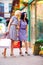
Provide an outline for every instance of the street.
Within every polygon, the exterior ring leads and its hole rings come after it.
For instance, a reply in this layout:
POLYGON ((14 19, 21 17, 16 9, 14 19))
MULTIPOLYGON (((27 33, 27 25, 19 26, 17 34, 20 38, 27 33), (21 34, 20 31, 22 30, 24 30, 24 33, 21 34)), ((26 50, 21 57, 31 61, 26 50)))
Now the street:
POLYGON ((25 55, 25 48, 22 49, 24 56, 21 56, 19 55, 19 49, 14 49, 14 54, 15 56, 12 57, 10 56, 10 49, 7 49, 7 53, 6 54, 7 57, 6 58, 3 57, 2 52, 3 52, 3 48, 2 49, 0 48, 0 65, 43 65, 43 57, 42 56, 35 56, 32 54, 32 50, 31 49, 29 49, 29 54, 30 54, 30 56, 25 55), (16 57, 15 57, 16 56, 16 57))

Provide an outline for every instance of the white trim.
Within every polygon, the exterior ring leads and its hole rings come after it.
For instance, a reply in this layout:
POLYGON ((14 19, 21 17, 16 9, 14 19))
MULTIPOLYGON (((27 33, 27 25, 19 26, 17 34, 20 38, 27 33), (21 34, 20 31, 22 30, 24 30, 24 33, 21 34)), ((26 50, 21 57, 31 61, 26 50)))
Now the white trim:
POLYGON ((11 3, 12 3, 13 0, 0 0, 0 2, 4 3, 8 3, 6 2, 11 3))

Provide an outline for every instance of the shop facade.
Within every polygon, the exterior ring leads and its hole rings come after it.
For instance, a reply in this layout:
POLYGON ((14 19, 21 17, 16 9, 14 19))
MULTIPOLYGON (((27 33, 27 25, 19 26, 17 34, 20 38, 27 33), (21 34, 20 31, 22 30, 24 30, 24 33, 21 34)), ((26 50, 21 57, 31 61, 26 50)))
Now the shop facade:
POLYGON ((35 40, 39 39, 43 39, 43 1, 41 0, 31 0, 27 2, 25 1, 27 0, 24 0, 24 4, 27 4, 27 8, 26 6, 22 11, 26 11, 28 15, 29 24, 28 25, 28 41, 32 43, 33 45, 35 42, 35 40))
POLYGON ((0 0, 0 16, 4 17, 5 18, 10 18, 10 14, 12 5, 12 0, 6 0, 8 1, 4 0, 0 0))
MULTIPOLYGON (((29 1, 25 0, 19 0, 21 1, 18 0, 18 2, 14 2, 18 5, 15 7, 14 4, 15 5, 13 1, 13 5, 12 3, 12 0, 11 0, 7 2, 6 0, 7 4, 7 7, 3 6, 6 5, 5 2, 4 0, 4 2, 0 1, 0 15, 4 16, 6 19, 6 15, 8 18, 8 14, 10 18, 10 13, 11 9, 14 11, 18 9, 22 11, 22 12, 25 11, 27 12, 29 22, 28 25, 28 41, 32 43, 32 44, 36 42, 34 41, 41 38, 43 39, 43 1, 41 0, 27 0, 29 1), (9 9, 6 11, 5 8, 9 9), (11 8, 12 6, 13 8, 14 9, 11 8), (16 9, 15 10, 15 8, 16 8, 16 9), (2 13, 2 14, 1 15, 1 13, 2 13)), ((15 1, 16 1, 17 0, 15 0, 15 1)))
POLYGON ((31 42, 33 42, 34 44, 35 40, 39 39, 43 39, 43 1, 39 0, 41 1, 38 0, 36 1, 34 1, 31 5, 31 10, 30 8, 31 16, 31 42))

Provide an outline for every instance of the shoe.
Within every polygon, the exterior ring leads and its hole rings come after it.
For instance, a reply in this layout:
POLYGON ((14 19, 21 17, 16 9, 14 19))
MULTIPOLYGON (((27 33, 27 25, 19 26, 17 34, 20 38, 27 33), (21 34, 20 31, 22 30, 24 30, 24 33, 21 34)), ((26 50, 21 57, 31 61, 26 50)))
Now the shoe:
POLYGON ((10 54, 10 56, 14 56, 14 54, 10 54))
POLYGON ((27 50, 25 53, 26 54, 28 54, 27 50))
POLYGON ((30 53, 29 55, 27 51, 24 53, 28 55, 26 56, 30 56, 30 53))
POLYGON ((2 54, 4 57, 5 59, 6 57, 6 55, 3 51, 2 54))
POLYGON ((21 51, 20 54, 22 56, 24 56, 21 51))
POLYGON ((2 52, 2 56, 4 53, 5 52, 2 52))
POLYGON ((13 55, 15 54, 10 54, 11 57, 17 57, 13 55))

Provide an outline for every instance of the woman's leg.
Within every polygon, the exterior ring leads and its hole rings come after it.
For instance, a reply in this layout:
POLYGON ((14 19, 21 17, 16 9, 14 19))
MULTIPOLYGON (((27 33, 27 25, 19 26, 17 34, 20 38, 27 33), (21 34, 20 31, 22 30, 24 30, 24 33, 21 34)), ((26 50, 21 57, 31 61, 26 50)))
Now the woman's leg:
POLYGON ((14 40, 11 40, 11 54, 9 55, 13 56, 13 46, 14 40))
POLYGON ((20 41, 20 49, 19 47, 20 51, 20 55, 22 53, 22 49, 21 51, 22 45, 22 41, 20 41))
POLYGON ((6 57, 6 47, 4 50, 4 57, 6 57))
POLYGON ((4 52, 1 53, 5 56, 3 57, 6 57, 6 49, 8 48, 4 48, 4 52))
POLYGON ((28 52, 28 46, 26 41, 25 44, 26 52, 28 52))
POLYGON ((31 55, 29 54, 28 53, 28 46, 27 42, 25 42, 25 46, 26 50, 25 53, 29 56, 31 55))
POLYGON ((22 41, 20 41, 20 49, 19 47, 20 51, 20 55, 23 56, 24 56, 22 53, 22 48, 21 50, 22 46, 22 41))

